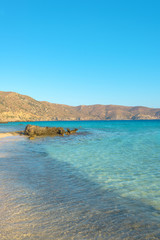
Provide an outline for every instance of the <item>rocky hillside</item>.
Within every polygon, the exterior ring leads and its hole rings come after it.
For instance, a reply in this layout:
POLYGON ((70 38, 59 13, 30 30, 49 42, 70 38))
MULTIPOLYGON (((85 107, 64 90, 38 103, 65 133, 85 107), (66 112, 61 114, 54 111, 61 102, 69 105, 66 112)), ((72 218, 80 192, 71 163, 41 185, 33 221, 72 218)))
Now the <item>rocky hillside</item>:
POLYGON ((0 91, 0 122, 17 121, 41 121, 64 120, 121 120, 126 119, 124 120, 147 119, 160 119, 160 109, 156 109, 144 107, 129 107, 114 105, 88 105, 90 106, 83 105, 75 107, 59 104, 55 104, 47 102, 37 101, 31 97, 12 92, 4 92, 0 91))

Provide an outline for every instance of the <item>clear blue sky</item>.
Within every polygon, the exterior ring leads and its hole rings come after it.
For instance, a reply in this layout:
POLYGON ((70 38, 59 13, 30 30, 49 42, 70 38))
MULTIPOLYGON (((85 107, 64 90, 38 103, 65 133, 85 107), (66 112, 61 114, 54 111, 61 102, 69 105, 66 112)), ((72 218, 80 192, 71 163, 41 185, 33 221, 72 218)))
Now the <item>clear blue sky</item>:
POLYGON ((141 105, 160 108, 160 0, 42 0, 0 0, 0 90, 5 91, 14 91, 19 93, 28 95, 39 100, 45 100, 56 103, 63 103, 71 105, 90 104, 113 104, 133 106, 134 105, 141 105))

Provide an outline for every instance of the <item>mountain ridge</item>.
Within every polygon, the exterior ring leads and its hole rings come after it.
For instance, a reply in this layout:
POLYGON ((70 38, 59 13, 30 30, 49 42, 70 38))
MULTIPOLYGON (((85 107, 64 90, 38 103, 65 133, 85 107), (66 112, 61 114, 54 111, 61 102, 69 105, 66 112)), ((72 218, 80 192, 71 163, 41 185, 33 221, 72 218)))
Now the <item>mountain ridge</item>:
POLYGON ((15 92, 8 92, 0 91, 0 122, 30 121, 45 121, 68 120, 143 120, 160 119, 160 108, 151 108, 140 106, 134 106, 110 105, 95 104, 93 105, 87 105, 71 106, 63 104, 52 103, 45 101, 38 101, 34 99, 29 96, 20 94, 15 92))

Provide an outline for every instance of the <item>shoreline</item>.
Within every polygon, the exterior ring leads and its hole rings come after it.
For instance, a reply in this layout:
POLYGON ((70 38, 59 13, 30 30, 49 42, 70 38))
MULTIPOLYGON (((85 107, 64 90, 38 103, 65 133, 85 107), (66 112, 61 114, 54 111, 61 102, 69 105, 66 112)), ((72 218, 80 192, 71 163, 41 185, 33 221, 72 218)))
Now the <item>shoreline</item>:
POLYGON ((16 136, 20 136, 20 134, 15 132, 9 132, 5 133, 0 133, 0 139, 8 137, 16 136))
POLYGON ((20 135, 20 136, 24 135, 28 137, 32 140, 33 139, 36 137, 48 137, 46 136, 54 137, 59 136, 70 135, 75 133, 79 130, 77 128, 70 130, 72 129, 67 128, 67 130, 61 127, 42 127, 34 125, 29 124, 24 128, 26 129, 22 131, 8 132, 4 133, 0 133, 0 138, 2 138, 14 136, 20 135))
POLYGON ((100 122, 103 121, 101 122, 107 121, 105 122, 112 121, 116 121, 114 122, 118 121, 116 122, 121 121, 132 121, 130 122, 135 121, 160 121, 160 119, 99 119, 93 120, 95 119, 91 119, 89 120, 43 120, 23 121, 23 120, 21 121, 17 120, 19 121, 15 121, 1 122, 0 120, 0 124, 18 123, 28 123, 43 122, 85 122, 96 121, 100 122))

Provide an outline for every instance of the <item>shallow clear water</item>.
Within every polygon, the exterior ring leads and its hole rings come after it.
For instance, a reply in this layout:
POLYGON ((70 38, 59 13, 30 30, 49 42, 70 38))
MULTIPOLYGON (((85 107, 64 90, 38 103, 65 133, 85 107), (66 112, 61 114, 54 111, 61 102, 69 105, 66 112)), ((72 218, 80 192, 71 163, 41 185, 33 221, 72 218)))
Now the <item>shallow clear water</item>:
MULTIPOLYGON (((26 138, 20 137, 10 137, 0 140, 0 239, 120 239, 160 239, 160 121, 88 121, 84 122, 40 122, 32 123, 42 126, 58 126, 74 128, 79 128, 78 134, 72 136, 49 138, 38 138, 32 141, 26 138)), ((23 130, 27 123, 10 123, 8 124, 0 124, 0 132, 5 132, 19 130, 23 130)))

